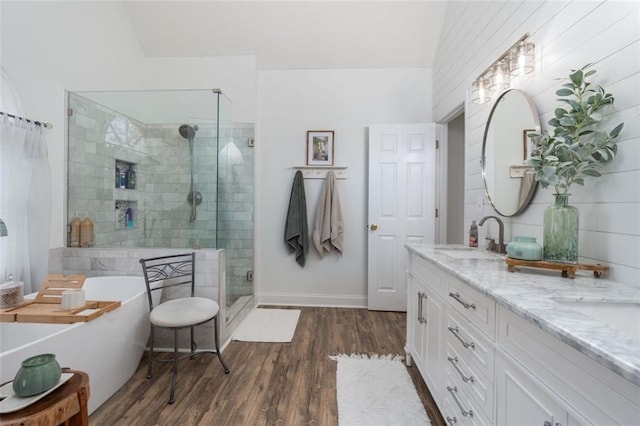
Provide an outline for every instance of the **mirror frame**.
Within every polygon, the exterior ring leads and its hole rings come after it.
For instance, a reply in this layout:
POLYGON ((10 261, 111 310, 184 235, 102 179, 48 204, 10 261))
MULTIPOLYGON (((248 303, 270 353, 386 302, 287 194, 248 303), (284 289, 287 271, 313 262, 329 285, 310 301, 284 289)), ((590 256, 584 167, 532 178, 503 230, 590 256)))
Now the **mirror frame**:
POLYGON ((483 185, 484 191, 493 209, 500 215, 504 217, 510 217, 515 216, 523 212, 529 205, 537 189, 538 185, 537 180, 531 187, 524 202, 520 205, 514 213, 509 214, 505 214, 497 208, 487 188, 487 181, 486 158, 485 154, 487 142, 488 133, 491 123, 493 117, 501 100, 510 92, 518 92, 525 98, 532 114, 535 125, 535 133, 541 133, 540 119, 537 109, 531 100, 524 91, 516 89, 508 89, 500 94, 493 105, 485 126, 483 138, 481 158, 481 162, 483 185))

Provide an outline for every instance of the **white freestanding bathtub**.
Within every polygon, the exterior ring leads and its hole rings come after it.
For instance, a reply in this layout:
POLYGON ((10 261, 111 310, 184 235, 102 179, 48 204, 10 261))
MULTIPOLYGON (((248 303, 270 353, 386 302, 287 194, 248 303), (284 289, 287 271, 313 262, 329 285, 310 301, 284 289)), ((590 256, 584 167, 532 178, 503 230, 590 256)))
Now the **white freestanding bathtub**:
POLYGON ((0 323, 0 384, 12 380, 20 367, 22 361, 31 356, 43 353, 53 353, 61 366, 83 371, 89 374, 90 387, 89 414, 94 411, 131 378, 138 366, 146 346, 150 330, 146 289, 143 277, 111 276, 113 277, 88 277, 83 285, 87 300, 121 301, 122 305, 116 309, 88 322, 69 324, 13 323, 0 323))

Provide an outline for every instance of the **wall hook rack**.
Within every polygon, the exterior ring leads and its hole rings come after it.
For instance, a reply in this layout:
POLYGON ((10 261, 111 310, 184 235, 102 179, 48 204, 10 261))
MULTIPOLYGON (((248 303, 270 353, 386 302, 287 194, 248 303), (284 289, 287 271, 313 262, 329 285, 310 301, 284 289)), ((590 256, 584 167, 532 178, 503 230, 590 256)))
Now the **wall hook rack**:
POLYGON ((294 173, 299 170, 303 173, 303 178, 308 179, 324 179, 328 171, 333 171, 337 179, 347 179, 346 171, 347 167, 345 166, 293 166, 294 173))

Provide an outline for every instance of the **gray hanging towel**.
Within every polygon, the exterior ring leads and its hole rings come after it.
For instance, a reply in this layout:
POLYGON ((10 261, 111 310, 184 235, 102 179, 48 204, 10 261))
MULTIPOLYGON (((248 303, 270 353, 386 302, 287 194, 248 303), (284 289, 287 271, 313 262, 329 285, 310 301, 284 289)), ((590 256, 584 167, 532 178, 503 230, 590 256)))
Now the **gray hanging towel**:
POLYGON ((337 188, 335 182, 336 179, 333 171, 329 171, 326 176, 323 190, 317 207, 312 238, 313 243, 321 257, 323 257, 334 249, 342 255, 343 247, 343 238, 344 226, 342 213, 337 188))
POLYGON ((285 242, 290 253, 296 253, 296 260, 299 265, 305 267, 305 257, 309 249, 309 240, 306 205, 306 199, 302 172, 298 170, 295 175, 292 188, 286 221, 284 237, 285 242))

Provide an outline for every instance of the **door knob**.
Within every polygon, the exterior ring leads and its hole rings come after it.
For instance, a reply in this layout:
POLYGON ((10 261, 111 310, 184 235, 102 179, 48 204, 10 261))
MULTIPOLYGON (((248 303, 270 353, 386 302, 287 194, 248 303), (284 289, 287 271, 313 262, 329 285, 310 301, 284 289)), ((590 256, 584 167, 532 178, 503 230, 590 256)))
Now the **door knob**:
POLYGON ((371 224, 370 227, 370 229, 374 231, 378 229, 378 226, 375 224, 371 224))

